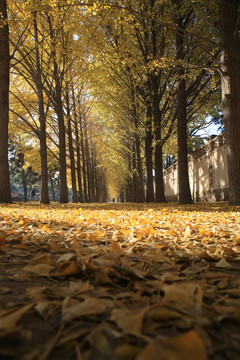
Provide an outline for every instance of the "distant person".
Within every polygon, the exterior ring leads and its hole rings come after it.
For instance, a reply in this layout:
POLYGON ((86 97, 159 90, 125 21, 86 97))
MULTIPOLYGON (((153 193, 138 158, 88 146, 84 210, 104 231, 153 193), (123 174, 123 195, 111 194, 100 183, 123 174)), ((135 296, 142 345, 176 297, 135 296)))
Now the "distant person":
POLYGON ((113 204, 115 202, 115 198, 113 198, 112 202, 113 200, 113 204))
POLYGON ((30 196, 31 196, 31 200, 34 200, 35 198, 35 196, 36 194, 34 189, 32 189, 30 196))

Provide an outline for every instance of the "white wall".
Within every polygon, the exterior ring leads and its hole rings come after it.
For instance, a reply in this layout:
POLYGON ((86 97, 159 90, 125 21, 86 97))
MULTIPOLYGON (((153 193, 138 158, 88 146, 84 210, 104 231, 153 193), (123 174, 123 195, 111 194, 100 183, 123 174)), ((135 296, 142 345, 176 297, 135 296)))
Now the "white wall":
MULTIPOLYGON (((226 143, 224 135, 220 135, 211 139, 208 143, 190 155, 189 156, 189 178, 193 201, 217 201, 228 200, 228 189, 229 185, 228 181, 227 162, 227 157, 229 153, 229 149, 226 143)), ((165 196, 168 201, 178 201, 178 172, 177 163, 164 170, 165 196)))

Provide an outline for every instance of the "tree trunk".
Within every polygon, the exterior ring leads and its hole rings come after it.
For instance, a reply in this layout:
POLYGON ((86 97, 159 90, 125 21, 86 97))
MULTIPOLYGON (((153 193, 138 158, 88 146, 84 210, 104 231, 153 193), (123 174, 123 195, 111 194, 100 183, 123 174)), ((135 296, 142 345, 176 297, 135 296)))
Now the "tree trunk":
POLYGON ((87 182, 87 194, 88 202, 92 202, 91 183, 91 169, 90 154, 88 142, 88 132, 86 119, 85 116, 83 120, 84 130, 85 149, 86 168, 87 182))
POLYGON ((58 118, 59 136, 59 157, 60 167, 59 165, 60 171, 60 203, 68 203, 68 197, 67 176, 66 155, 66 150, 65 127, 63 110, 61 96, 61 87, 58 76, 55 77, 56 81, 56 113, 58 118))
POLYGON ((139 181, 138 177, 137 166, 136 155, 135 146, 133 146, 132 154, 132 158, 133 176, 133 201, 135 202, 139 202, 139 181))
POLYGON ((77 165, 77 174, 78 186, 79 202, 83 202, 82 180, 81 177, 81 171, 80 152, 80 147, 79 130, 76 111, 76 107, 75 96, 73 86, 72 87, 73 106, 74 116, 74 120, 75 138, 76 147, 77 165))
POLYGON ((152 110, 150 105, 148 105, 147 110, 147 120, 146 124, 147 128, 146 127, 145 144, 145 151, 146 171, 146 177, 147 175, 146 184, 146 201, 149 202, 154 202, 154 196, 153 175, 153 162, 152 157, 153 153, 152 142, 153 138, 152 131, 152 110))
MULTIPOLYGON (((8 153, 8 134, 9 112, 9 68, 10 64, 9 49, 9 34, 8 25, 4 24, 0 29, 0 85, 0 130, 0 175, 0 203, 7 203, 11 202, 10 178, 9 176, 8 153)), ((7 20, 7 11, 6 0, 0 0, 0 13, 2 14, 3 20, 7 20)))
POLYGON ((154 125, 155 147, 154 151, 155 165, 155 184, 156 198, 156 202, 166 202, 164 191, 163 168, 162 155, 161 132, 161 114, 159 106, 160 98, 159 100, 158 89, 158 79, 154 75, 152 79, 153 95, 153 115, 154 125))
POLYGON ((228 160, 229 188, 229 202, 234 205, 240 205, 240 65, 240 38, 239 29, 240 25, 239 20, 239 11, 240 5, 239 0, 219 0, 219 21, 220 35, 221 57, 220 63, 222 79, 222 101, 226 139, 230 149, 230 154, 228 160))
POLYGON ((50 37, 52 41, 52 50, 51 54, 53 59, 53 76, 55 83, 55 111, 58 119, 59 141, 59 159, 60 181, 60 203, 68 203, 68 196, 67 177, 66 154, 66 137, 65 139, 66 133, 65 128, 63 107, 62 102, 62 87, 59 74, 59 70, 57 61, 56 56, 55 44, 56 38, 52 25, 52 20, 49 14, 48 19, 49 23, 50 37))
MULTIPOLYGON (((176 108, 177 120, 178 147, 178 176, 179 198, 179 204, 191 204, 192 200, 190 188, 188 168, 188 161, 187 138, 187 118, 186 114, 187 108, 187 104, 186 85, 184 77, 185 71, 181 64, 178 64, 179 69, 178 70, 177 98, 177 104, 176 108)), ((176 57, 177 61, 182 61, 184 58, 184 31, 180 30, 176 32, 176 57)), ((178 20, 178 26, 181 27, 182 23, 181 19, 178 20)))
POLYGON ((80 133, 81 138, 80 142, 81 144, 82 162, 83 181, 84 199, 85 202, 88 202, 87 184, 86 164, 85 150, 83 134, 83 127, 81 115, 80 116, 80 125, 81 135, 80 133))
POLYGON ((47 155, 46 132, 46 118, 44 108, 43 87, 41 75, 42 73, 40 62, 38 32, 36 13, 34 15, 34 24, 35 46, 35 57, 37 70, 35 76, 35 83, 37 90, 38 102, 39 114, 40 130, 39 134, 40 146, 40 150, 41 172, 41 190, 40 203, 49 204, 48 180, 48 170, 47 155))
POLYGON ((96 202, 96 182, 95 173, 96 165, 95 150, 94 145, 92 149, 91 166, 91 181, 92 201, 96 202))
POLYGON ((90 164, 89 162, 90 168, 90 188, 91 198, 91 202, 95 202, 95 181, 94 176, 95 178, 94 171, 94 152, 92 148, 92 144, 90 144, 89 155, 90 164))
POLYGON ((96 196, 96 200, 98 203, 99 199, 99 195, 100 193, 99 188, 100 190, 99 185, 99 178, 97 166, 95 166, 94 176, 95 178, 95 182, 96 196))
POLYGON ((67 127, 68 135, 69 152, 70 158, 71 180, 72 184, 72 201, 73 203, 77 203, 78 202, 77 193, 76 180, 75 163, 74 154, 73 143, 72 134, 71 117, 70 110, 69 97, 68 88, 67 91, 66 96, 67 116, 67 121, 68 129, 67 127))
POLYGON ((83 202, 83 196, 82 185, 81 170, 80 153, 79 136, 78 130, 78 126, 76 122, 75 123, 75 127, 76 145, 77 163, 77 172, 78 184, 79 202, 83 202))
POLYGON ((137 168, 139 179, 139 202, 145 202, 145 196, 144 179, 142 163, 141 152, 141 146, 139 134, 139 125, 137 113, 135 95, 133 85, 132 83, 131 98, 132 98, 133 116, 135 128, 135 144, 136 148, 137 164, 137 168))

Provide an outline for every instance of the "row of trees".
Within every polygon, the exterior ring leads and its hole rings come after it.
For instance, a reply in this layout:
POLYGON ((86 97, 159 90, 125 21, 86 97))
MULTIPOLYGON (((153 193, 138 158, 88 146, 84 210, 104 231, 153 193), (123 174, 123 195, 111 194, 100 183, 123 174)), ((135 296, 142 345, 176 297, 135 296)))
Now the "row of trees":
MULTIPOLYGON (((24 147, 23 139, 25 136, 25 148, 32 144, 35 160, 35 169, 40 168, 41 174, 41 203, 49 203, 48 183, 54 176, 59 176, 60 192, 60 202, 64 203, 68 202, 68 178, 71 179, 70 186, 72 190, 72 202, 101 201, 105 199, 107 194, 104 173, 101 166, 97 166, 96 144, 94 142, 93 133, 98 130, 92 119, 91 110, 91 100, 88 94, 86 85, 83 81, 82 58, 85 54, 83 49, 80 57, 76 55, 80 45, 75 45, 72 22, 80 21, 78 14, 68 13, 69 7, 63 8, 58 7, 50 12, 45 3, 39 2, 30 2, 24 7, 17 1, 12 1, 9 10, 10 18, 14 19, 14 30, 10 35, 10 41, 13 54, 11 63, 12 69, 11 76, 10 103, 11 120, 10 135, 15 141, 14 133, 21 134, 21 141, 24 147), (39 149, 40 157, 34 152, 35 148, 39 149)), ((28 162, 33 162, 32 155, 28 162)))
MULTIPOLYGON (((187 155, 192 133, 206 125, 206 116, 217 118, 220 110, 220 83, 222 88, 222 102, 226 135, 230 148, 229 169, 230 191, 230 203, 240 204, 239 115, 239 70, 237 66, 240 56, 239 21, 239 2, 235 0, 198 1, 180 0, 162 1, 156 0, 83 2, 70 0, 66 1, 32 0, 23 4, 16 0, 9 0, 8 6, 10 37, 8 31, 6 0, 1 3, 2 22, 0 30, 0 44, 5 53, 0 59, 0 74, 3 86, 0 94, 1 126, 3 131, 0 135, 0 169, 4 175, 0 181, 0 201, 11 202, 7 159, 8 119, 9 43, 11 47, 10 137, 14 140, 18 133, 26 146, 39 147, 40 161, 33 166, 41 168, 41 202, 49 203, 48 187, 49 175, 60 175, 60 202, 68 202, 68 178, 72 189, 72 201, 104 201, 108 192, 128 201, 165 202, 163 179, 164 158, 171 153, 177 157, 179 172, 179 203, 192 203, 188 174, 187 155)), ((33 163, 33 158, 29 152, 29 163, 33 163)))

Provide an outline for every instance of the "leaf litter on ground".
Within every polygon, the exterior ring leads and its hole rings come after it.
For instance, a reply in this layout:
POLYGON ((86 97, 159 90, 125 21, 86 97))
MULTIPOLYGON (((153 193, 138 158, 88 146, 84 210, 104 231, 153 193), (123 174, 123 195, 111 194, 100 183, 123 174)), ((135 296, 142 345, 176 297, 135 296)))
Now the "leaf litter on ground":
POLYGON ((133 360, 177 359, 181 360, 226 359, 239 359, 240 344, 240 207, 231 207, 224 203, 203 203, 182 206, 174 204, 94 204, 42 205, 35 203, 0 205, 0 359, 36 359, 133 360))

